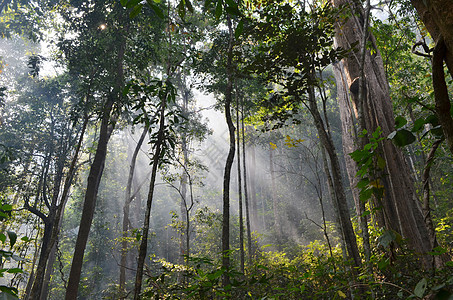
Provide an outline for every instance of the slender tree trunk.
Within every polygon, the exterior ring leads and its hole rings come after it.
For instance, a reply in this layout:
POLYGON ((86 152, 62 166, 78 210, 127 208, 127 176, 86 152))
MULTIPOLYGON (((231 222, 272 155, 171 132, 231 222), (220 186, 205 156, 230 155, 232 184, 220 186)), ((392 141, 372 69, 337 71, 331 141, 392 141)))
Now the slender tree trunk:
POLYGON ((274 159, 273 155, 274 149, 270 148, 269 151, 269 163, 270 167, 271 185, 271 194, 273 206, 273 210, 274 224, 276 232, 276 240, 278 244, 282 244, 282 230, 281 223, 279 218, 278 209, 278 200, 276 190, 277 189, 276 184, 274 165, 274 159))
POLYGON ((251 230, 254 231, 258 231, 259 225, 258 212, 258 208, 256 196, 256 160, 255 147, 252 143, 249 147, 250 159, 249 177, 250 189, 250 195, 251 225, 251 230))
POLYGON ((328 185, 328 188, 330 195, 335 216, 335 225, 339 235, 342 252, 343 259, 346 260, 348 259, 348 254, 346 249, 344 232, 340 222, 339 213, 338 202, 334 199, 336 199, 335 190, 333 184, 333 182, 326 155, 326 151, 323 145, 321 148, 322 153, 323 165, 328 185))
POLYGON ((248 193, 248 186, 247 184, 248 180, 247 176, 246 157, 245 129, 244 122, 244 111, 243 98, 241 102, 242 115, 241 119, 242 139, 242 144, 243 166, 244 188, 245 203, 246 213, 246 224, 247 236, 248 244, 247 242, 248 250, 248 264, 250 268, 252 264, 252 256, 254 256, 254 252, 252 250, 253 247, 252 242, 253 244, 251 233, 250 210, 249 198, 248 193))
POLYGON ((155 144, 155 151, 153 155, 152 171, 151 176, 148 195, 144 221, 140 246, 138 255, 137 268, 135 283, 134 296, 134 300, 140 299, 141 288, 143 279, 143 275, 144 267, 147 251, 148 239, 150 224, 151 209, 152 205, 155 187, 155 183, 163 144, 165 136, 165 111, 167 103, 166 95, 161 101, 159 116, 159 130, 156 143, 155 144))
POLYGON ((44 234, 43 237, 40 258, 29 297, 26 299, 47 299, 47 290, 53 266, 53 262, 49 258, 55 246, 56 240, 57 240, 61 223, 61 215, 64 210, 64 206, 68 197, 69 191, 75 171, 75 166, 78 159, 81 146, 88 121, 85 117, 81 130, 78 143, 65 180, 61 197, 61 201, 59 205, 57 205, 57 200, 59 195, 60 183, 62 179, 63 165, 62 160, 59 173, 56 177, 56 181, 57 183, 54 189, 54 194, 49 215, 45 224, 44 234))
POLYGON ((127 257, 127 250, 128 244, 127 240, 129 227, 130 223, 129 215, 130 211, 130 204, 134 198, 131 196, 133 179, 136 165, 137 157, 147 133, 148 133, 148 129, 144 128, 135 148, 131 159, 128 178, 126 189, 125 202, 123 208, 123 214, 122 237, 121 257, 120 268, 119 289, 121 294, 125 292, 126 275, 127 257))
MULTIPOLYGON (((49 247, 51 250, 49 254, 45 254, 49 256, 48 257, 47 267, 45 275, 42 289, 41 294, 39 299, 43 299, 47 299, 48 292, 48 288, 50 283, 50 278, 53 271, 53 266, 55 261, 56 255, 56 245, 62 222, 66 203, 69 197, 69 193, 76 170, 76 165, 78 160, 84 137, 85 132, 88 124, 88 117, 85 115, 84 120, 79 137, 78 143, 75 150, 70 166, 65 179, 63 190, 61 197, 61 201, 56 210, 56 216, 49 245, 49 247)), ((35 299, 38 299, 34 294, 35 299)))
POLYGON ((77 299, 78 290, 82 267, 84 254, 93 218, 95 208, 98 189, 102 175, 107 151, 107 145, 114 127, 114 123, 110 124, 110 114, 112 110, 114 100, 113 100, 112 96, 109 96, 105 105, 103 113, 99 135, 98 144, 93 162, 90 169, 82 213, 80 224, 73 257, 65 299, 68 300, 73 300, 77 299))
MULTIPOLYGON (((431 244, 431 248, 433 249, 439 246, 437 240, 435 232, 435 228, 431 217, 430 198, 430 186, 429 182, 430 176, 430 170, 434 161, 436 151, 440 145, 443 141, 442 139, 436 141, 433 145, 431 150, 427 157, 425 165, 422 176, 423 190, 423 212, 426 225, 428 229, 431 244)), ((442 255, 434 255, 433 258, 433 267, 440 268, 444 267, 445 264, 442 255)))
POLYGON ((331 167, 333 187, 335 192, 335 197, 336 205, 338 208, 339 221, 343 231, 346 246, 349 258, 353 261, 354 266, 359 267, 361 264, 361 260, 358 249, 356 238, 350 218, 349 210, 342 182, 340 166, 334 145, 331 136, 327 133, 317 106, 313 87, 309 87, 309 108, 314 120, 315 125, 317 129, 320 140, 328 155, 331 167))
MULTIPOLYGON (((231 173, 235 152, 235 128, 232 120, 231 111, 232 94, 233 72, 233 35, 232 22, 230 16, 227 14, 227 23, 229 36, 227 58, 227 85, 225 91, 225 116, 228 127, 230 143, 229 150, 224 169, 223 190, 223 205, 222 236, 222 267, 228 272, 230 268, 230 187, 231 173)), ((228 274, 224 273, 222 277, 222 284, 225 288, 230 282, 228 274)))
POLYGON ((244 233, 243 210, 242 187, 241 164, 240 138, 240 132, 239 127, 240 129, 239 110, 239 96, 237 95, 238 91, 236 86, 236 124, 237 132, 236 130, 237 136, 237 164, 238 184, 238 188, 239 210, 239 228, 240 258, 241 272, 244 273, 245 271, 245 263, 244 242, 244 233))

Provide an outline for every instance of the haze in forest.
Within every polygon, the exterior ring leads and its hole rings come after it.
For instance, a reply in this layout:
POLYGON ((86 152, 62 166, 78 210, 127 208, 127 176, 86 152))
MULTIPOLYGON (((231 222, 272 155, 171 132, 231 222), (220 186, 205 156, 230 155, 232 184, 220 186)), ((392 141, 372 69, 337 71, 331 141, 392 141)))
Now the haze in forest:
POLYGON ((448 0, 354 1, 350 0, 264 1, 260 0, 172 1, 38 1, 0 0, 0 299, 442 299, 453 298, 453 217, 452 192, 453 112, 451 108, 453 57, 453 4, 448 0))

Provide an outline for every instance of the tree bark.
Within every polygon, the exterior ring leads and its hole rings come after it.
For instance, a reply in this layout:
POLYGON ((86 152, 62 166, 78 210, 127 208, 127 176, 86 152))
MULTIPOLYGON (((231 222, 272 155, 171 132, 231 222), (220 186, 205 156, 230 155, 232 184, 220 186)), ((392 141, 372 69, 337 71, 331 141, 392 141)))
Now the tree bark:
MULTIPOLYGON (((426 255, 430 247, 428 232, 423 220, 422 214, 417 204, 417 197, 407 164, 400 149, 396 148, 390 140, 384 140, 380 145, 379 150, 386 162, 385 173, 380 179, 385 183, 386 191, 383 199, 383 209, 390 222, 389 227, 394 230, 401 233, 409 242, 410 247, 422 256, 425 268, 431 267, 426 255), (396 211, 396 221, 392 216, 396 211)), ((379 50, 375 47, 374 38, 370 32, 369 38, 376 52, 373 56, 366 50, 363 69, 366 82, 366 92, 365 103, 359 103, 358 95, 351 89, 354 80, 360 76, 360 61, 356 50, 343 60, 345 73, 351 92, 351 98, 356 116, 359 105, 363 106, 363 115, 365 126, 368 132, 375 132, 377 128, 381 127, 384 137, 394 131, 394 117, 389 92, 389 88, 379 50)), ((336 45, 342 48, 350 49, 352 44, 361 40, 363 28, 362 8, 350 0, 332 0, 334 6, 339 7, 346 5, 351 9, 352 15, 347 19, 336 23, 336 45)))
POLYGON ((243 98, 241 102, 242 115, 241 119, 242 139, 242 144, 243 166, 244 190, 245 203, 246 215, 246 224, 247 236, 248 244, 247 242, 248 250, 248 262, 249 268, 252 264, 252 256, 254 256, 253 243, 251 233, 250 210, 249 198, 248 193, 248 186, 247 182, 248 182, 246 162, 246 149, 245 136, 244 115, 244 111, 243 98))
POLYGON ((438 41, 441 37, 445 41, 446 51, 444 56, 450 73, 453 78, 453 2, 450 0, 411 0, 411 2, 434 41, 438 41))
POLYGON ((335 192, 335 196, 334 200, 338 209, 338 214, 341 228, 343 232, 348 255, 355 267, 359 267, 361 264, 361 260, 357 245, 356 237, 352 225, 348 206, 343 186, 340 165, 332 139, 326 131, 325 127, 317 106, 313 87, 309 87, 309 93, 308 106, 313 117, 315 126, 317 130, 321 143, 326 151, 330 162, 333 187, 335 192))
MULTIPOLYGON (((232 22, 230 17, 228 14, 227 17, 228 35, 229 33, 227 56, 227 85, 225 91, 225 102, 224 106, 225 110, 225 116, 228 128, 230 142, 229 145, 229 150, 224 169, 223 188, 223 208, 222 215, 223 213, 222 228, 222 266, 227 273, 230 268, 230 191, 231 170, 235 154, 235 128, 232 120, 231 111, 232 92, 233 74, 233 35, 232 22)), ((222 277, 222 283, 223 287, 227 286, 230 282, 228 274, 224 273, 222 277)))
MULTIPOLYGON (((431 150, 427 157, 425 165, 422 176, 423 190, 423 209, 424 219, 429 232, 429 234, 431 245, 431 252, 435 248, 439 246, 437 240, 435 232, 435 228, 431 217, 430 198, 430 185, 429 181, 430 177, 430 171, 435 158, 435 154, 438 148, 443 141, 443 139, 435 141, 433 145, 431 150)), ((445 264, 442 255, 434 255, 433 258, 433 267, 440 268, 444 267, 445 264)))
POLYGON ((240 135, 239 104, 239 96, 237 95, 238 91, 236 86, 235 90, 236 92, 236 125, 237 131, 236 129, 237 137, 237 164, 238 186, 239 213, 239 226, 240 260, 241 272, 244 273, 245 271, 245 264, 244 241, 244 232, 243 209, 242 186, 241 166, 240 135))
POLYGON ((126 275, 127 257, 127 248, 128 244, 127 240, 130 221, 129 219, 130 205, 133 199, 131 196, 133 179, 135 171, 136 163, 139 151, 148 132, 148 128, 144 128, 135 148, 131 159, 128 178, 126 189, 125 202, 123 208, 122 240, 120 268, 119 289, 120 293, 125 292, 126 275))
POLYGON ((271 180, 271 195, 273 207, 273 211, 274 225, 276 232, 276 241, 279 246, 282 242, 281 238, 282 236, 282 228, 278 212, 278 203, 276 181, 275 177, 274 162, 274 155, 273 153, 275 149, 269 148, 269 165, 271 180))
POLYGON ((107 145, 114 127, 114 123, 110 124, 110 115, 114 102, 113 98, 110 94, 104 107, 99 135, 98 144, 92 165, 90 169, 80 224, 71 267, 65 299, 68 300, 76 300, 77 296, 83 261, 84 254, 93 218, 95 208, 98 189, 102 175, 107 151, 107 145))
POLYGON ((150 224, 151 209, 152 205, 155 187, 155 183, 163 144, 165 136, 165 111, 167 103, 166 95, 161 101, 159 116, 159 130, 155 146, 155 151, 153 155, 152 171, 148 194, 143 227, 141 241, 139 249, 137 264, 137 268, 134 293, 134 300, 140 299, 141 288, 143 279, 143 273, 147 250, 148 239, 150 224))

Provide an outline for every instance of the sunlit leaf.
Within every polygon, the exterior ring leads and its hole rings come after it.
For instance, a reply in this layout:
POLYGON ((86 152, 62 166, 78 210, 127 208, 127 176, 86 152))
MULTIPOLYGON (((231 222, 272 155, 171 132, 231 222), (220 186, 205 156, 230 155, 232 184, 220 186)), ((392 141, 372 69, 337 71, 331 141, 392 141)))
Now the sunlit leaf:
POLYGON ((346 298, 347 297, 345 293, 339 290, 338 293, 338 295, 342 298, 346 298))
POLYGON ((427 280, 424 278, 417 283, 417 284, 414 290, 414 295, 420 298, 422 298, 426 290, 427 286, 427 280))

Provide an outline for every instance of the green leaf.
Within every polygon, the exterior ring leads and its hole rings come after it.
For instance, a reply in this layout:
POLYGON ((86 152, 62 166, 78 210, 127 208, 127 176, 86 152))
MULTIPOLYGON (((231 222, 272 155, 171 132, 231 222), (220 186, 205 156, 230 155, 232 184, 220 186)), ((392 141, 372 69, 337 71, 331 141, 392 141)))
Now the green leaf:
POLYGON ((12 248, 16 242, 17 238, 17 234, 16 233, 11 231, 7 231, 8 236, 10 241, 10 244, 11 248, 12 248))
POLYGON ((393 141, 397 146, 402 147, 403 147, 412 143, 416 140, 416 137, 409 131, 405 129, 400 129, 400 130, 392 132, 393 133, 389 134, 387 138, 393 140, 393 141))
POLYGON ((215 14, 216 19, 219 19, 221 17, 223 9, 223 2, 222 0, 218 0, 217 3, 216 7, 215 14))
POLYGON ((427 117, 426 116, 425 123, 427 123, 431 124, 435 127, 439 125, 439 121, 437 115, 433 114, 431 115, 427 117))
POLYGON ((7 272, 8 273, 14 274, 19 273, 23 273, 23 270, 20 268, 10 268, 12 269, 8 269, 7 272))
POLYGON ((7 204, 3 204, 1 209, 4 211, 11 211, 13 207, 12 206, 12 205, 7 204))
POLYGON ((0 240, 3 244, 6 240, 6 237, 2 232, 0 235, 0 240))
POLYGON ((422 298, 426 290, 427 286, 427 280, 424 278, 417 283, 417 284, 414 290, 414 293, 416 297, 422 298))
POLYGON ((381 247, 387 248, 390 244, 391 242, 396 241, 398 240, 397 235, 393 230, 386 230, 378 239, 378 245, 383 246, 381 247))
POLYGON ((13 288, 8 287, 4 286, 1 286, 0 289, 3 292, 1 293, 0 294, 0 300, 16 300, 20 299, 16 296, 15 289, 13 288))
POLYGON ((124 7, 126 7, 128 1, 126 0, 120 0, 121 5, 124 7))
POLYGON ((411 130, 412 132, 416 132, 422 129, 423 129, 423 128, 426 123, 425 119, 424 118, 420 118, 415 121, 411 130))
POLYGON ((129 8, 127 9, 134 7, 140 3, 142 1, 140 0, 128 0, 130 1, 125 1, 127 2, 125 6, 127 7, 125 8, 129 8))
POLYGON ((235 30, 235 37, 237 40, 242 33, 243 31, 243 20, 241 20, 238 24, 235 30))
POLYGON ((132 10, 129 16, 131 17, 129 18, 134 18, 141 12, 143 5, 141 4, 137 5, 136 5, 132 10))
POLYGON ((377 166, 382 170, 384 170, 386 166, 386 161, 379 155, 378 154, 377 161, 377 166))
POLYGON ((177 5, 178 15, 182 18, 180 19, 184 19, 186 13, 185 6, 185 0, 181 0, 179 4, 177 5))
POLYGON ((159 18, 164 19, 165 17, 165 16, 161 9, 155 4, 153 0, 147 0, 148 5, 150 6, 159 18))
POLYGON ((191 0, 185 0, 185 4, 187 8, 189 11, 189 12, 193 13, 194 11, 194 9, 190 1, 191 0))
POLYGON ((433 249, 433 251, 427 253, 430 255, 441 255, 447 252, 447 249, 446 249, 442 247, 438 246, 433 249))
POLYGON ((403 117, 401 116, 399 116, 395 118, 395 128, 398 129, 402 127, 407 124, 407 120, 403 117))

